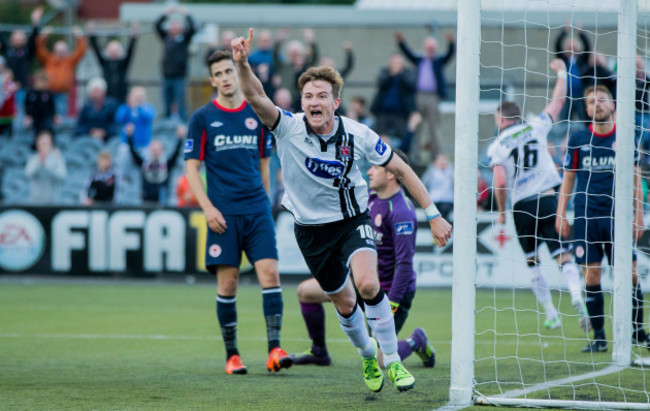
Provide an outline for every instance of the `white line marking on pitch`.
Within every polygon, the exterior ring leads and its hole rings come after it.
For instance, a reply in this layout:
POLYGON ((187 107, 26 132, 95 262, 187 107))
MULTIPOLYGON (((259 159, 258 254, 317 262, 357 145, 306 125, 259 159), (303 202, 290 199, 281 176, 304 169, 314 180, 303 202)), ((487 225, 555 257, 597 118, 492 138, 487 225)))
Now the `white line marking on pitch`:
POLYGON ((453 405, 449 403, 448 403, 443 406, 436 409, 433 411, 458 411, 468 407, 463 406, 453 405))
POLYGON ((626 367, 615 365, 611 365, 598 371, 594 371, 589 373, 579 375, 545 382, 534 385, 528 388, 512 390, 493 396, 499 398, 516 398, 538 391, 549 389, 558 386, 572 383, 588 379, 596 378, 624 370, 626 367))
MULTIPOLYGON (((0 338, 31 339, 104 339, 144 340, 210 340, 221 341, 221 336, 198 336, 176 335, 167 335, 153 334, 149 335, 129 334, 44 334, 46 333, 36 334, 2 333, 0 338)), ((266 341, 266 337, 238 337, 239 340, 260 341, 266 341)), ((283 340, 301 342, 310 340, 306 338, 283 338, 283 340)), ((339 343, 346 343, 350 340, 344 339, 329 339, 328 342, 339 343)))
MULTIPOLYGON (((200 336, 178 335, 146 334, 75 334, 49 333, 37 333, 33 334, 15 333, 0 333, 0 338, 31 339, 98 339, 149 340, 212 340, 221 341, 221 336, 200 336)), ((501 345, 539 346, 539 343, 528 343, 512 341, 498 343, 501 345)), ((238 340, 256 341, 266 341, 266 337, 263 336, 253 337, 238 336, 238 340)), ((451 340, 429 340, 434 345, 451 345, 451 340)), ((285 341, 300 342, 309 342, 309 338, 281 338, 285 341)), ((328 340, 328 342, 337 343, 349 343, 348 338, 334 338, 328 340)), ((490 346, 494 345, 494 341, 477 341, 476 344, 490 346)))

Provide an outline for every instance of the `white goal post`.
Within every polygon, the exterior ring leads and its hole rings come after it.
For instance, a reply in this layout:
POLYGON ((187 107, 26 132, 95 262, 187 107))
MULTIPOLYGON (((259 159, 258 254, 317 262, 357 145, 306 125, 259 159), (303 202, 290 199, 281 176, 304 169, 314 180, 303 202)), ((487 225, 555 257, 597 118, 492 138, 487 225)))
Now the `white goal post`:
MULTIPOLYGON (((616 110, 615 227, 614 240, 615 260, 613 266, 614 281, 611 311, 613 349, 610 354, 599 356, 597 362, 591 354, 591 370, 577 373, 571 356, 579 357, 579 352, 565 354, 569 368, 568 375, 562 374, 556 377, 550 372, 537 384, 522 384, 520 389, 500 385, 498 394, 485 394, 477 390, 476 360, 477 340, 476 276, 477 264, 477 213, 476 204, 477 170, 479 158, 479 104, 481 65, 481 0, 458 0, 456 89, 455 152, 455 169, 452 312, 451 374, 449 394, 449 406, 463 407, 475 404, 500 406, 599 409, 650 409, 650 401, 629 401, 623 388, 620 393, 613 392, 618 388, 599 383, 599 378, 622 372, 635 366, 648 367, 647 359, 632 358, 632 304, 631 299, 632 291, 633 207, 632 203, 634 184, 636 58, 637 54, 637 0, 619 0, 616 58, 616 110), (568 386, 574 389, 572 398, 554 397, 555 388, 568 386), (577 389, 587 389, 583 381, 591 382, 595 388, 593 395, 581 393, 576 395, 577 389), (611 387, 614 399, 610 401, 608 391, 611 387), (542 391, 544 395, 536 397, 534 393, 542 391)), ((504 7, 511 3, 503 0, 504 7)), ((519 343, 519 335, 513 337, 519 343)), ((548 4, 559 3, 549 0, 548 4)), ((561 4, 573 3, 567 0, 561 4)))

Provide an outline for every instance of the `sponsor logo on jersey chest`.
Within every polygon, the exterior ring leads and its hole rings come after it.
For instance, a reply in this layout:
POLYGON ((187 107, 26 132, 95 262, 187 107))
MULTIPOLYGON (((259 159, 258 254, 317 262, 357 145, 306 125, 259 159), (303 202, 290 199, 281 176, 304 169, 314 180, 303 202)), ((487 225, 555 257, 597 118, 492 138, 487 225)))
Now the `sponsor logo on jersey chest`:
POLYGON ((599 168, 610 168, 614 167, 615 163, 615 159, 613 156, 599 157, 595 157, 587 156, 582 159, 582 164, 583 168, 590 168, 594 169, 599 168))
POLYGON ((343 164, 337 161, 330 161, 314 158, 307 157, 305 160, 305 165, 310 172, 314 175, 318 177, 330 179, 336 178, 342 175, 345 167, 343 164))
POLYGON ((254 135, 222 135, 224 134, 215 136, 214 141, 214 146, 217 147, 237 145, 250 146, 257 146, 258 140, 258 136, 254 135))
POLYGON ((395 224, 395 231, 397 235, 409 235, 413 234, 414 230, 414 226, 413 222, 400 222, 395 224))

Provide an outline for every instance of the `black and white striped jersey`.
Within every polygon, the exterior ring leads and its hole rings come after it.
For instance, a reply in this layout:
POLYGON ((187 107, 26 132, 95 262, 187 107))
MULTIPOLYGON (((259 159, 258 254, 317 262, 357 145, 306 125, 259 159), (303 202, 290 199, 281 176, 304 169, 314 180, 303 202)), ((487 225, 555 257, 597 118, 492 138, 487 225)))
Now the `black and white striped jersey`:
POLYGON ((365 158, 370 164, 385 166, 392 158, 392 150, 380 138, 376 133, 364 125, 345 117, 339 117, 338 128, 335 134, 326 141, 312 131, 307 122, 304 113, 294 114, 278 108, 280 116, 272 132, 276 139, 277 148, 282 168, 285 195, 281 204, 292 213, 299 224, 314 225, 334 222, 350 218, 361 214, 367 211, 368 192, 367 185, 358 167, 358 159, 365 158))

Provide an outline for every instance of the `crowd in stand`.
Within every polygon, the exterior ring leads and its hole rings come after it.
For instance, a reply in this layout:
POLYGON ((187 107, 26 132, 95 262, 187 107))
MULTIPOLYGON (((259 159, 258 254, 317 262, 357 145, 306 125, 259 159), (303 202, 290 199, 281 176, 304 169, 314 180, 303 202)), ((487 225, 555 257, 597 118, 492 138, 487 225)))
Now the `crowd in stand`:
MULTIPOLYGON (((74 147, 64 130, 70 129, 73 141, 94 141, 85 145, 94 147, 84 159, 85 165, 96 164, 91 171, 83 167, 85 184, 78 187, 79 195, 73 196, 78 203, 169 204, 175 199, 180 206, 197 205, 183 177, 172 178, 174 168, 180 170, 182 165, 178 158, 189 114, 186 104, 189 47, 198 26, 184 7, 172 7, 155 21, 154 28, 163 46, 161 60, 163 111, 160 117, 143 87, 129 85, 128 72, 137 44, 139 28, 133 24, 126 42, 98 37, 93 22, 87 24, 85 33, 79 28, 73 28, 75 43, 71 48, 65 40, 50 41, 51 28, 40 28, 42 7, 32 11, 30 32, 19 30, 0 34, 0 134, 6 140, 27 135, 32 154, 23 159, 21 176, 30 188, 28 199, 31 204, 55 204, 62 201, 60 191, 76 167, 65 167, 72 156, 57 146, 74 147), (78 114, 73 99, 76 85, 75 70, 90 44, 102 75, 86 82, 83 103, 78 114), (158 127, 163 118, 175 127, 158 127)), ((395 32, 395 52, 387 57, 387 66, 379 68, 373 101, 354 95, 340 112, 372 128, 385 139, 409 155, 416 169, 424 170, 423 179, 432 197, 446 218, 453 211, 453 164, 439 143, 440 102, 448 97, 445 68, 455 55, 455 40, 451 33, 445 34, 446 50, 441 54, 438 42, 433 36, 424 37, 421 53, 414 51, 401 32, 395 32)), ((345 60, 339 67, 331 58, 321 55, 313 30, 303 30, 302 40, 289 40, 289 29, 280 29, 274 34, 264 29, 256 36, 256 49, 249 58, 253 70, 277 105, 286 111, 297 111, 301 106, 297 78, 313 65, 334 65, 345 79, 355 67, 354 51, 350 41, 343 44, 345 60)), ((560 30, 556 40, 556 55, 566 62, 568 87, 567 100, 556 127, 558 140, 549 145, 559 165, 563 157, 563 140, 570 127, 585 127, 586 120, 582 93, 586 86, 597 82, 606 85, 615 95, 616 73, 603 56, 594 51, 586 31, 568 26, 560 30)), ((650 152, 648 85, 650 81, 640 56, 637 60, 637 127, 641 148, 650 152)), ((272 159, 272 204, 279 204, 282 192, 282 180, 278 159, 272 159)), ((205 50, 205 60, 216 50, 228 50, 235 33, 223 30, 221 37, 205 50)), ((492 207, 489 186, 480 173, 477 205, 488 210, 492 207)), ((12 157, 12 145, 1 146, 4 157, 12 157)), ((0 160, 0 173, 8 166, 0 160)))

